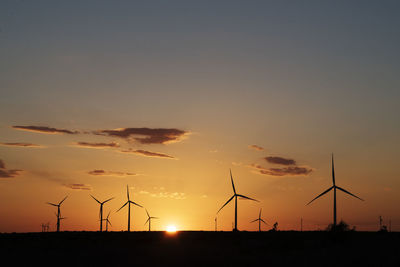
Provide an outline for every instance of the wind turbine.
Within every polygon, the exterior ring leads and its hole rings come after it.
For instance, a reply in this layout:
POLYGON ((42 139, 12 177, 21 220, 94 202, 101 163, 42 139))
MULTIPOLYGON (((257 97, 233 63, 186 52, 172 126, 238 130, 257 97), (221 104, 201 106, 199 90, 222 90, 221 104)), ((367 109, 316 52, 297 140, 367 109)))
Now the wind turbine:
POLYGON ((149 231, 151 231, 151 219, 160 219, 158 217, 154 217, 150 216, 147 210, 148 209, 145 209, 147 214, 148 218, 145 223, 145 226, 148 222, 149 224, 149 231))
POLYGON ((260 209, 259 216, 258 218, 250 222, 252 223, 258 221, 259 223, 259 232, 261 232, 261 222, 264 222, 262 223, 267 224, 261 217, 261 213, 262 209, 260 209))
POLYGON ((336 197, 336 191, 337 189, 356 198, 362 200, 360 201, 365 201, 359 197, 340 187, 336 185, 335 180, 334 164, 333 153, 332 155, 332 177, 333 185, 325 191, 310 201, 307 205, 308 205, 314 201, 315 200, 327 193, 333 189, 334 191, 334 195, 333 214, 333 229, 335 229, 337 224, 337 216, 336 197))
POLYGON ((128 199, 126 203, 120 208, 116 211, 118 212, 120 210, 128 204, 128 232, 130 232, 130 205, 133 204, 142 208, 143 208, 142 206, 130 200, 129 195, 129 189, 127 184, 127 199, 128 199))
POLYGON ((108 225, 109 223, 112 227, 111 221, 110 223, 109 218, 110 212, 109 212, 105 220, 104 218, 103 220, 106 221, 106 232, 108 232, 108 225))
POLYGON ((99 219, 100 217, 100 232, 102 232, 103 215, 103 205, 107 202, 115 198, 113 197, 102 202, 101 202, 98 200, 92 195, 90 195, 94 200, 100 204, 99 219))
POLYGON ((235 222, 234 226, 233 231, 238 231, 237 226, 237 198, 239 197, 242 199, 246 199, 255 201, 259 202, 259 201, 243 195, 237 194, 235 188, 232 176, 231 169, 230 171, 230 175, 233 191, 234 193, 232 197, 218 210, 217 214, 233 199, 235 199, 235 222))
POLYGON ((47 202, 47 204, 57 207, 57 214, 56 212, 57 220, 57 232, 59 232, 60 228, 60 221, 61 219, 65 219, 66 218, 61 218, 61 214, 60 207, 61 205, 65 200, 68 196, 66 196, 62 201, 57 204, 47 202))

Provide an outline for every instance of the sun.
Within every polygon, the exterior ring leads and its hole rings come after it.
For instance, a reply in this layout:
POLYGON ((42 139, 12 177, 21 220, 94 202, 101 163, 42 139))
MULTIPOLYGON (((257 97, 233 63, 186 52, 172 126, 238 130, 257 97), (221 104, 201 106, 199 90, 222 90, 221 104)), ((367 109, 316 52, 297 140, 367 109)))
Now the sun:
POLYGON ((166 231, 169 233, 176 233, 177 229, 175 225, 169 225, 166 227, 166 231))

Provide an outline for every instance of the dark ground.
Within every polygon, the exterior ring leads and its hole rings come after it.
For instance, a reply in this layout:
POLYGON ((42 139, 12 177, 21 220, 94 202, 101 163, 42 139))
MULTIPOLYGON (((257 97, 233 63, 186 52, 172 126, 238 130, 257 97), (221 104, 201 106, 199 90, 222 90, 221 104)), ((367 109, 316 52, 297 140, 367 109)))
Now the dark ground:
POLYGON ((245 266, 253 266, 257 263, 262 266, 400 266, 400 233, 352 232, 333 233, 329 232, 300 232, 288 231, 266 232, 179 232, 173 235, 162 232, 102 232, 80 232, 0 234, 0 254, 2 264, 10 258, 12 264, 0 265, 5 266, 41 266, 45 265, 64 266, 145 266, 211 266, 215 265, 224 266, 240 265, 245 266))

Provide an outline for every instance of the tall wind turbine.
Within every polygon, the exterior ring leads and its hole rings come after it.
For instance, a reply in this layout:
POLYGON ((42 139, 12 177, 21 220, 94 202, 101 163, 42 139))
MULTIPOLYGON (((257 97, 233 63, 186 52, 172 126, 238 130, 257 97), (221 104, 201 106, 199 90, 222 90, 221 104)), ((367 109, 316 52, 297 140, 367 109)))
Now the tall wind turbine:
POLYGON ((127 205, 128 203, 128 232, 130 232, 130 208, 131 204, 138 206, 142 208, 143 208, 142 206, 130 200, 129 193, 129 189, 127 184, 127 199, 128 199, 126 203, 119 209, 118 208, 117 212, 127 205))
POLYGON ((61 219, 65 219, 63 218, 61 218, 61 213, 60 208, 61 204, 65 201, 68 196, 66 196, 62 201, 57 204, 47 202, 47 204, 57 207, 57 214, 56 212, 57 220, 57 232, 59 232, 60 228, 60 223, 61 219))
POLYGON ((334 194, 333 213, 333 229, 335 229, 337 224, 337 216, 336 197, 336 191, 337 189, 356 198, 362 200, 360 201, 365 201, 359 197, 340 187, 336 185, 335 180, 334 164, 333 153, 332 155, 332 179, 333 185, 325 191, 310 201, 307 205, 308 205, 314 201, 315 200, 327 193, 333 189, 334 190, 334 194))
POLYGON ((101 202, 98 200, 92 195, 91 196, 94 200, 100 204, 99 218, 100 220, 100 232, 102 232, 103 216, 103 205, 107 202, 115 198, 113 197, 102 202, 101 202))
POLYGON ((237 194, 235 188, 232 176, 231 169, 230 171, 230 175, 233 191, 234 193, 232 197, 218 210, 217 214, 233 199, 235 199, 235 222, 234 226, 233 231, 238 231, 237 226, 237 198, 239 197, 242 199, 246 199, 255 201, 259 202, 259 201, 243 195, 237 194))
POLYGON ((261 222, 264 222, 262 223, 267 224, 261 217, 261 213, 262 209, 260 209, 259 216, 258 218, 250 222, 252 223, 258 221, 259 223, 258 222, 259 226, 259 232, 261 232, 261 222))
POLYGON ((148 218, 145 223, 145 226, 148 222, 149 224, 149 231, 151 231, 151 219, 160 219, 158 217, 154 217, 150 216, 147 210, 148 209, 145 209, 147 214, 148 218))

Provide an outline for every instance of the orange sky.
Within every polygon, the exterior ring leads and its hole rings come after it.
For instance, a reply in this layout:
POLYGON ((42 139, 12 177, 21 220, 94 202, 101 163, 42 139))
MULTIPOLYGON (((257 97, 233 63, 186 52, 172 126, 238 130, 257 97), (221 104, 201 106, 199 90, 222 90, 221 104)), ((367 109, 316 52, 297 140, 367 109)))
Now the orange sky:
MULTIPOLYGON (((324 229, 332 220, 333 192, 306 206, 310 200, 331 186, 331 152, 335 155, 336 179, 338 185, 363 198, 364 202, 338 192, 338 217, 360 230, 377 230, 381 215, 386 225, 391 220, 393 230, 400 230, 398 152, 400 148, 399 99, 400 71, 399 3, 389 1, 365 3, 361 6, 353 2, 331 3, 238 2, 234 1, 165 2, 112 2, 68 1, 63 3, 18 1, 0 2, 0 51, 0 72, 0 232, 40 231, 42 223, 51 222, 51 231, 55 229, 55 208, 45 202, 57 202, 68 196, 62 207, 62 230, 98 230, 98 207, 90 194, 101 200, 116 197, 104 206, 104 214, 111 212, 112 231, 127 229, 127 209, 114 213, 126 200, 126 186, 129 185, 132 199, 147 208, 151 215, 161 219, 152 222, 153 230, 165 230, 169 224, 181 230, 213 230, 216 212, 232 195, 229 173, 231 168, 237 191, 261 202, 240 200, 238 208, 239 230, 258 230, 258 223, 252 223, 262 207, 266 231, 277 221, 279 229, 299 229, 301 217, 306 230, 324 229)), ((232 230, 235 204, 231 203, 218 214, 218 229, 232 230)), ((146 230, 146 211, 135 206, 132 211, 132 230, 146 230)))

